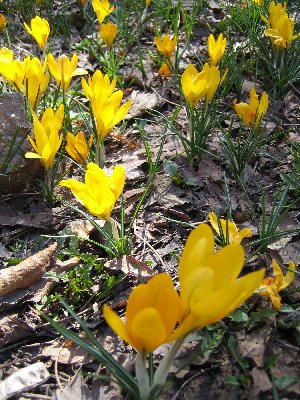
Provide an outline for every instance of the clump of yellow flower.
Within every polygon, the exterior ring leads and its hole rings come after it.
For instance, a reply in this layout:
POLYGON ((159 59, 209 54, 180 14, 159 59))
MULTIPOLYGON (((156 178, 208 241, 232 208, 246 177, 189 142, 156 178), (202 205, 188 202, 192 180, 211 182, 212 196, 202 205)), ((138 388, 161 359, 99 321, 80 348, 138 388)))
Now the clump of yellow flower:
POLYGON ((157 49, 158 52, 166 56, 169 61, 171 61, 172 56, 176 46, 177 40, 176 36, 172 39, 171 40, 170 36, 165 34, 161 39, 157 37, 154 37, 154 41, 156 45, 157 49))
POLYGON ((117 123, 119 123, 127 114, 132 103, 131 99, 122 105, 123 92, 120 90, 114 91, 116 83, 116 77, 111 82, 107 74, 104 76, 100 71, 96 71, 92 78, 88 77, 88 83, 82 78, 82 85, 84 92, 91 102, 92 110, 96 120, 98 140, 103 140, 117 123))
POLYGON ((31 60, 30 56, 26 57, 23 62, 18 60, 13 60, 13 53, 9 50, 5 48, 0 50, 0 72, 6 80, 10 82, 16 89, 22 91, 29 101, 32 109, 37 109, 40 101, 49 84, 50 75, 47 71, 47 65, 46 61, 42 65, 39 59, 35 57, 31 60))
POLYGON ((220 60, 224 54, 226 46, 226 38, 223 38, 223 34, 221 33, 220 33, 216 41, 214 37, 211 33, 208 38, 208 53, 210 57, 210 66, 217 66, 220 60))
MULTIPOLYGON (((242 240, 246 237, 252 237, 252 233, 250 229, 249 228, 245 228, 240 231, 239 230, 236 225, 233 221, 226 220, 224 219, 220 219, 221 228, 222 230, 223 236, 226 240, 227 233, 228 235, 228 239, 229 243, 241 243, 242 240)), ((215 213, 211 212, 210 214, 209 212, 209 219, 212 226, 215 231, 217 232, 218 236, 221 236, 217 217, 215 213)))
POLYGON ((51 53, 47 57, 48 62, 48 66, 52 76, 60 86, 60 87, 63 92, 66 92, 70 85, 72 77, 78 76, 80 75, 87 74, 87 71, 82 68, 77 68, 78 61, 78 57, 76 53, 74 53, 71 60, 64 54, 59 57, 57 61, 56 61, 51 53))
POLYGON ((100 24, 101 24, 108 15, 113 12, 114 8, 114 6, 111 6, 108 0, 92 0, 92 5, 95 12, 97 16, 97 18, 100 24))
POLYGON ((43 50, 45 48, 49 34, 50 34, 50 26, 47 20, 38 16, 34 17, 36 18, 31 19, 30 24, 30 28, 25 22, 24 25, 29 34, 34 37, 39 47, 43 50))
POLYGON ((283 276, 283 272, 277 262, 273 258, 272 263, 274 277, 268 277, 264 279, 261 286, 259 287, 258 292, 261 296, 265 297, 269 297, 271 301, 274 308, 279 310, 281 306, 281 297, 279 293, 290 285, 293 281, 295 277, 295 273, 294 272, 296 268, 294 261, 290 261, 288 266, 288 270, 285 276, 283 276))
POLYGON ((125 171, 122 165, 116 165, 112 174, 109 178, 104 171, 96 164, 92 162, 87 165, 87 170, 85 174, 85 183, 83 183, 73 179, 63 180, 59 184, 69 188, 78 201, 86 207, 90 213, 101 219, 108 220, 116 202, 120 196, 123 190, 125 182, 125 171))
POLYGON ((279 3, 277 6, 273 0, 269 7, 269 19, 266 19, 263 15, 262 17, 263 21, 267 23, 268 29, 265 30, 264 34, 271 38, 273 44, 277 49, 288 48, 291 46, 292 42, 300 36, 300 33, 294 35, 294 19, 289 17, 286 11, 286 3, 283 5, 279 3))
POLYGON ((26 158, 36 158, 40 159, 45 169, 48 170, 53 165, 54 159, 61 145, 62 141, 62 135, 58 134, 61 128, 64 116, 64 106, 61 104, 55 113, 51 107, 47 108, 42 117, 40 122, 34 111, 32 112, 34 123, 34 135, 35 141, 28 135, 28 139, 35 151, 35 153, 31 152, 27 152, 25 155, 26 158))
POLYGON ((110 48, 112 45, 116 37, 117 33, 117 25, 109 22, 105 24, 104 23, 100 24, 99 33, 100 31, 100 36, 104 43, 110 48))
POLYGON ((0 14, 0 30, 4 33, 6 29, 7 21, 5 16, 1 13, 0 14))
POLYGON ((253 124, 256 129, 259 126, 261 119, 266 113, 268 106, 268 95, 263 91, 260 102, 253 86, 250 92, 250 104, 242 102, 237 103, 237 99, 234 99, 233 104, 234 108, 236 112, 241 118, 245 124, 249 126, 253 124))
POLYGON ((218 87, 222 83, 226 76, 226 71, 221 80, 219 68, 215 66, 210 67, 206 62, 200 73, 193 64, 188 65, 182 76, 181 82, 182 86, 182 90, 185 97, 191 108, 195 108, 198 103, 202 97, 205 97, 205 102, 210 103, 218 87))
POLYGON ((86 140, 86 139, 83 133, 84 132, 80 132, 75 135, 74 135, 70 132, 68 132, 66 137, 67 143, 65 147, 66 150, 69 155, 77 162, 81 164, 85 164, 86 160, 87 160, 88 154, 92 145, 93 139, 93 135, 91 135, 89 142, 88 144, 86 140))
POLYGON ((116 333, 140 352, 151 352, 161 344, 182 338, 194 330, 200 329, 211 323, 219 321, 242 304, 260 285, 264 276, 264 270, 262 270, 247 274, 239 279, 239 275, 244 265, 244 250, 240 244, 232 243, 215 253, 215 246, 213 232, 208 225, 202 224, 192 231, 187 239, 179 265, 180 297, 178 301, 171 279, 165 274, 159 275, 151 279, 147 285, 140 285, 134 289, 128 300, 126 311, 126 322, 122 321, 114 312, 104 305, 104 316, 107 322, 116 333), (170 307, 173 301, 174 307, 170 307))

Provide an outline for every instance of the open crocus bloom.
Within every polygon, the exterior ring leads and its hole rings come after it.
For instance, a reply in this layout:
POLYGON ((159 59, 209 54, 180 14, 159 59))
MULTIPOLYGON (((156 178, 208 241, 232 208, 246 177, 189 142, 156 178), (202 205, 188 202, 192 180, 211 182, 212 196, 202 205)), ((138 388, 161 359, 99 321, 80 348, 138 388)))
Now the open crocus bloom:
POLYGON ((175 35, 173 39, 171 39, 167 34, 163 35, 162 39, 158 38, 159 37, 154 37, 154 41, 157 47, 157 51, 167 57, 169 61, 171 60, 173 52, 174 52, 176 46, 177 38, 175 35))
POLYGON ((95 12, 97 16, 97 18, 100 24, 101 24, 108 15, 113 12, 114 8, 114 6, 111 6, 108 0, 92 0, 92 5, 95 12))
POLYGON ((108 220, 115 204, 117 200, 120 196, 123 190, 125 182, 125 171, 122 165, 116 165, 112 174, 109 178, 104 171, 96 164, 91 162, 87 166, 87 170, 85 174, 85 183, 83 183, 73 179, 62 180, 59 185, 68 187, 72 192, 76 199, 88 209, 90 213, 101 219, 108 220))
POLYGON ((72 77, 78 76, 80 75, 87 74, 87 71, 81 68, 77 68, 78 61, 78 57, 76 53, 74 53, 71 60, 64 54, 59 57, 57 61, 56 61, 51 53, 47 56, 49 70, 56 81, 59 84, 62 91, 66 92, 70 85, 72 77))
POLYGON ((250 104, 242 102, 237 103, 237 99, 234 99, 233 104, 234 108, 236 112, 242 119, 245 124, 249 126, 253 124, 256 129, 259 126, 261 119, 266 113, 268 106, 268 95, 263 91, 260 102, 253 86, 250 92, 250 104))
POLYGON ((264 297, 269 297, 275 309, 279 310, 281 306, 281 297, 278 293, 283 290, 290 285, 293 281, 295 277, 295 273, 293 272, 296 268, 294 261, 290 261, 288 266, 289 270, 284 277, 283 273, 278 263, 274 260, 272 260, 272 264, 274 275, 274 277, 268 277, 264 279, 261 285, 258 290, 259 294, 264 297))
POLYGON ((105 304, 103 310, 104 317, 109 326, 124 340, 141 353, 148 353, 153 351, 162 344, 168 341, 168 338, 174 329, 178 319, 179 313, 179 298, 171 278, 166 272, 152 277, 147 284, 141 284, 134 288, 129 297, 126 308, 126 322, 122 321, 119 316, 105 304))
POLYGON ((129 297, 126 309, 126 320, 125 324, 111 309, 104 305, 104 316, 107 322, 116 333, 140 352, 151 352, 161 344, 182 338, 192 331, 202 328, 211 323, 219 321, 242 304, 261 284, 264 274, 264 270, 257 271, 238 278, 244 264, 244 251, 241 245, 234 243, 225 247, 214 254, 214 237, 211 228, 203 223, 191 232, 185 245, 179 266, 180 300, 178 298, 171 279, 167 274, 160 274, 150 280, 147 285, 140 285, 135 288, 129 297), (179 324, 176 329, 177 320, 179 324))
POLYGON ((169 341, 181 338, 194 330, 202 328, 211 323, 219 321, 240 306, 260 285, 264 276, 265 271, 261 270, 247 274, 240 278, 239 276, 244 264, 244 250, 240 244, 234 243, 228 245, 214 254, 214 237, 211 229, 207 224, 202 224, 192 231, 187 239, 179 265, 180 297, 180 315, 179 326, 168 339, 169 341))
POLYGON ((93 136, 92 134, 88 143, 87 143, 86 139, 83 133, 84 132, 80 132, 75 135, 68 131, 66 139, 67 140, 67 144, 65 148, 68 154, 77 162, 81 164, 85 164, 89 151, 92 145, 93 140, 93 136))
MULTIPOLYGON (((238 243, 238 244, 246 237, 251 237, 252 233, 250 229, 249 228, 245 228, 240 231, 239 230, 236 225, 233 221, 226 220, 224 219, 220 219, 221 228, 223 233, 224 238, 226 239, 226 235, 228 232, 228 237, 229 243, 238 243)), ((217 233, 221 237, 219 228, 216 213, 215 215, 212 211, 209 215, 210 222, 213 228, 217 233)))

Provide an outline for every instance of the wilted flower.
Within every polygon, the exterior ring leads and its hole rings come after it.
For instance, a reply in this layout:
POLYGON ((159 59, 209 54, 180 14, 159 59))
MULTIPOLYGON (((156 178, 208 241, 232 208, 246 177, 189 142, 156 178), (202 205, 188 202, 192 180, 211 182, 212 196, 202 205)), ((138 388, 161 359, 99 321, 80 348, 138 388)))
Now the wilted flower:
POLYGON ((210 58, 210 66, 217 66, 220 60, 224 54, 226 46, 226 38, 223 38, 223 34, 221 32, 216 42, 213 35, 211 34, 209 35, 208 40, 208 51, 210 58))
POLYGON ((92 0, 92 5, 95 12, 97 16, 97 18, 100 24, 101 24, 108 15, 113 12, 114 8, 114 6, 111 6, 108 0, 92 0))
POLYGON ((159 37, 154 37, 154 41, 157 47, 157 51, 166 56, 170 62, 172 55, 175 49, 177 40, 176 35, 172 40, 167 34, 163 35, 162 39, 158 38, 159 37))
POLYGON ((158 72, 158 74, 162 76, 169 77, 171 76, 171 71, 167 63, 163 64, 160 68, 158 72))
POLYGON ((87 0, 80 0, 81 5, 84 6, 86 4, 87 0))
POLYGON ((73 54, 71 62, 68 57, 64 54, 59 57, 57 63, 52 55, 51 52, 48 56, 48 66, 51 73, 63 92, 66 92, 70 85, 72 77, 87 74, 87 71, 81 68, 77 68, 78 58, 76 53, 73 54))
POLYGON ((179 317, 179 298, 171 278, 166 272, 155 276, 149 280, 147 284, 141 284, 134 288, 128 299, 126 307, 126 321, 124 323, 119 316, 106 305, 104 305, 103 312, 104 317, 109 326, 124 340, 141 353, 149 353, 153 351, 162 344, 168 341, 168 338, 174 329, 179 317))
POLYGON ((84 132, 80 132, 75 135, 74 135, 70 132, 68 132, 66 137, 67 143, 66 147, 65 148, 68 154, 77 162, 81 164, 85 164, 89 151, 92 145, 93 139, 93 135, 91 135, 90 139, 88 144, 87 142, 83 133, 84 132))
POLYGON ((228 245, 215 253, 214 252, 214 237, 211 228, 205 224, 201 224, 189 234, 179 265, 180 297, 180 320, 178 328, 175 331, 168 339, 168 341, 177 339, 186 335, 194 330, 202 328, 211 323, 215 323, 223 318, 240 306, 260 285, 264 276, 265 271, 261 270, 247 274, 240 278, 238 277, 244 265, 244 250, 240 244, 234 243, 228 245))
POLYGON ((279 310, 281 306, 281 296, 278 294, 292 283, 295 277, 295 273, 293 272, 296 268, 294 261, 290 261, 288 267, 289 270, 284 277, 282 271, 278 264, 275 260, 272 260, 272 264, 274 277, 268 277, 264 279, 261 286, 259 287, 258 292, 261 296, 265 297, 269 297, 271 301, 274 308, 279 310))
POLYGON ((31 36, 32 35, 41 49, 44 50, 50 31, 50 26, 47 20, 38 16, 34 17, 36 18, 31 19, 30 26, 32 27, 29 27, 25 22, 24 25, 25 27, 31 36))
POLYGON ((2 14, 0 12, 0 31, 1 29, 3 33, 5 32, 7 23, 6 17, 2 14))
POLYGON ((36 5, 39 6, 42 4, 43 0, 36 0, 36 5))
MULTIPOLYGON (((227 233, 228 237, 229 243, 241 243, 242 240, 246 237, 252 237, 252 233, 250 229, 249 228, 245 228, 240 231, 238 229, 236 225, 233 221, 226 220, 224 219, 220 219, 221 228, 222 230, 223 236, 226 240, 227 233)), ((212 211, 210 214, 209 212, 209 219, 212 226, 215 231, 217 232, 218 236, 221 236, 217 217, 212 211)))
POLYGON ((149 6, 152 0, 146 0, 146 6, 149 6))
POLYGON ((117 34, 117 25, 109 22, 105 24, 104 23, 100 24, 100 36, 104 43, 109 47, 111 47, 114 41, 117 34))
POLYGON ((34 131, 35 143, 29 135, 28 138, 29 141, 36 152, 36 153, 31 152, 27 152, 25 155, 26 158, 39 158, 47 171, 53 165, 54 159, 61 145, 62 141, 62 135, 59 135, 59 131, 61 128, 64 116, 64 106, 61 104, 55 113, 52 108, 48 107, 42 117, 41 121, 39 121, 35 113, 32 112, 34 123, 34 131))
POLYGON ((263 91, 260 102, 253 86, 250 92, 250 104, 242 102, 237 104, 237 99, 234 99, 233 104, 234 108, 236 112, 242 119, 245 124, 249 126, 253 124, 256 129, 259 126, 261 118, 265 115, 268 107, 268 95, 263 91))
POLYGON ((91 162, 87 166, 87 170, 85 174, 85 184, 76 180, 70 179, 61 181, 60 185, 70 188, 70 189, 77 200, 87 208, 90 213, 101 219, 108 220, 115 204, 117 200, 120 196, 123 190, 125 182, 125 169, 120 165, 116 165, 112 174, 109 178, 103 170, 96 164, 91 162))

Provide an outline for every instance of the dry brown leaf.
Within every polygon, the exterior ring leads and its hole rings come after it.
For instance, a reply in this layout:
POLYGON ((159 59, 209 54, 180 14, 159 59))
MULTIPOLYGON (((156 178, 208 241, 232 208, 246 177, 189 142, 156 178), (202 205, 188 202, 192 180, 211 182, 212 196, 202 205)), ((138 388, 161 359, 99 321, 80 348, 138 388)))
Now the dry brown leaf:
POLYGON ((138 260, 132 256, 123 256, 123 257, 107 261, 103 266, 111 271, 122 271, 124 274, 129 275, 140 276, 144 279, 148 280, 154 275, 154 271, 145 263, 138 260))
POLYGON ((52 361, 57 361, 62 364, 83 365, 89 363, 93 360, 92 356, 84 349, 80 347, 75 344, 68 346, 65 344, 55 342, 50 345, 43 348, 40 354, 45 357, 51 357, 52 361))
POLYGON ((13 314, 0 319, 0 346, 4 346, 4 345, 13 343, 18 342, 22 339, 29 336, 33 334, 33 328, 18 318, 17 314, 13 314))
POLYGON ((0 296, 2 296, 13 292, 17 289, 22 288, 26 288, 42 278, 42 277, 49 268, 51 264, 58 243, 54 243, 47 248, 39 252, 23 261, 17 265, 5 269, 0 271, 0 296))

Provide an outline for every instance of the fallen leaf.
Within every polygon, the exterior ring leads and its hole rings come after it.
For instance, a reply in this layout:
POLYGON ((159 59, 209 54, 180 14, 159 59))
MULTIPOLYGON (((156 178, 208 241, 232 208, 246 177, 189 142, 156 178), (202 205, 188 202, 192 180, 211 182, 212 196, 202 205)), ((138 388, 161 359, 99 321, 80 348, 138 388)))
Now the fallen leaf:
POLYGON ((89 363, 93 360, 92 356, 84 349, 80 347, 75 344, 71 344, 71 346, 67 346, 64 344, 55 342, 43 348, 41 352, 41 356, 47 357, 51 357, 52 361, 57 361, 62 364, 78 365, 83 365, 89 363))
POLYGON ((60 390, 56 390, 52 395, 51 400, 91 400, 91 394, 87 386, 84 382, 81 371, 75 375, 75 376, 73 380, 70 384, 67 384, 64 388, 60 390))
POLYGON ((121 271, 127 275, 141 276, 144 280, 148 280, 154 275, 154 271, 145 263, 138 260, 132 256, 126 256, 125 256, 107 261, 104 265, 104 267, 111 271, 121 271))
POLYGON ((30 390, 38 386, 47 381, 50 375, 43 362, 38 362, 28 366, 19 370, 11 375, 0 383, 0 399, 5 400, 22 392, 30 390))

